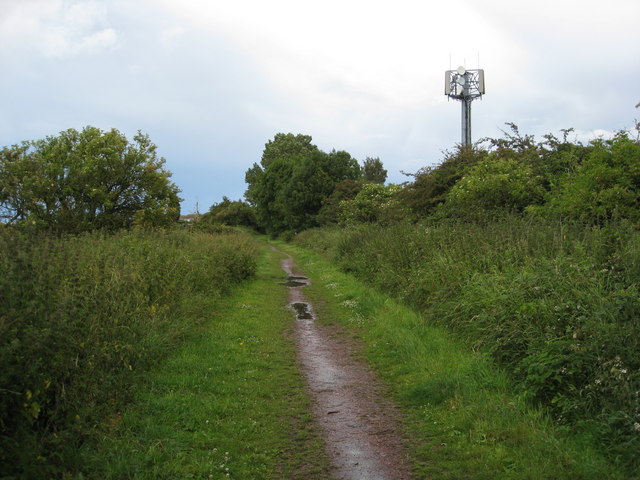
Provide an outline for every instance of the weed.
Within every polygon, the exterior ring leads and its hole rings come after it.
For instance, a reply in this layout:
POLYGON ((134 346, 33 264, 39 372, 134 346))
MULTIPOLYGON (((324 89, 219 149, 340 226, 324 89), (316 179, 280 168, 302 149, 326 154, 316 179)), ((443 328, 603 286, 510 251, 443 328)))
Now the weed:
POLYGON ((0 232, 0 290, 2 297, 0 310, 0 476, 21 475, 28 478, 57 476, 73 466, 77 447, 93 433, 96 423, 115 412, 130 398, 136 378, 162 357, 202 320, 196 308, 200 296, 218 297, 255 272, 256 245, 249 236, 233 234, 215 236, 182 231, 134 232, 105 236, 96 233, 74 237, 28 236, 4 227, 0 232))
MULTIPOLYGON (((499 219, 473 223, 449 221, 414 225, 400 224, 392 227, 360 226, 351 229, 313 230, 297 235, 297 244, 314 248, 317 240, 321 252, 337 262, 342 269, 421 311, 429 325, 441 325, 452 331, 472 349, 487 355, 508 372, 522 394, 532 405, 543 405, 557 425, 593 439, 612 461, 632 472, 640 470, 640 436, 635 425, 640 422, 640 293, 637 281, 640 270, 640 234, 631 223, 619 223, 596 227, 506 216, 499 219)), ((411 403, 421 396, 436 404, 445 403, 458 394, 455 377, 435 378, 417 384, 409 394, 411 403)), ((415 332, 421 332, 427 326, 417 325, 415 332)))

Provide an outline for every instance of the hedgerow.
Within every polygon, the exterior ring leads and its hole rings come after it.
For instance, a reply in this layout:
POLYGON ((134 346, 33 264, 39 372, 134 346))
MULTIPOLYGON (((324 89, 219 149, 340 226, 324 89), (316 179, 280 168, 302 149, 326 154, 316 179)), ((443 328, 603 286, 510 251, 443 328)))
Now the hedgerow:
POLYGON ((415 225, 406 222, 390 226, 362 225, 352 228, 311 230, 298 235, 295 241, 309 248, 319 250, 339 262, 344 270, 422 310, 426 322, 445 325, 467 341, 470 347, 485 352, 510 373, 515 384, 532 402, 545 407, 558 424, 592 438, 611 459, 634 473, 640 469, 640 352, 640 233, 630 221, 594 226, 508 215, 485 222, 440 221, 415 225))
POLYGON ((198 301, 224 294, 231 286, 252 275, 255 269, 256 248, 249 236, 236 233, 214 234, 187 231, 125 232, 106 237, 97 233, 71 237, 55 237, 43 234, 28 235, 4 226, 0 231, 0 414, 0 478, 43 478, 62 477, 73 465, 75 448, 91 435, 94 428, 125 403, 137 378, 198 325, 198 301))

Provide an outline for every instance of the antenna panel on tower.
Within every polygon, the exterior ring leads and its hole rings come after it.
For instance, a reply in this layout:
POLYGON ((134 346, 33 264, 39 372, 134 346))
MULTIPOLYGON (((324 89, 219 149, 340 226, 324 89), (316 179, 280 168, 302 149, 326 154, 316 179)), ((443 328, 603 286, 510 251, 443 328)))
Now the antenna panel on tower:
POLYGON ((452 95, 451 75, 452 71, 453 70, 448 70, 446 71, 445 72, 445 85, 444 94, 447 95, 452 95))

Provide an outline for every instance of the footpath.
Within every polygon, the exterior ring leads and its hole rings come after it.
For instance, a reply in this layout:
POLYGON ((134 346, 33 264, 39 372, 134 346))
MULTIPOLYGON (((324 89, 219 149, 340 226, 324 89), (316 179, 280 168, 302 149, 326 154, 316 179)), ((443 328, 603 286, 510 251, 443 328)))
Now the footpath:
POLYGON ((417 313, 368 288, 310 252, 286 244, 261 242, 257 275, 224 298, 213 298, 206 304, 192 306, 199 319, 192 335, 138 385, 132 404, 98 428, 100 439, 78 453, 84 465, 80 479, 167 479, 308 480, 497 479, 621 479, 587 445, 568 442, 543 415, 514 394, 508 379, 480 354, 474 353, 440 328, 428 326, 417 313))

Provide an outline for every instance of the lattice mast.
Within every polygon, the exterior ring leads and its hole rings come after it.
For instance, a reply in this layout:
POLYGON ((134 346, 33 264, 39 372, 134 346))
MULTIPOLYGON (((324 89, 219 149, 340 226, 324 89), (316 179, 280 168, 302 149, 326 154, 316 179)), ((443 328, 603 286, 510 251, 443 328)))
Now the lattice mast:
POLYGON ((461 141, 463 145, 471 146, 471 102, 476 99, 481 97, 485 92, 484 70, 480 69, 472 70, 467 70, 465 67, 461 66, 454 70, 447 70, 445 73, 445 95, 455 100, 460 100, 462 105, 462 120, 461 124, 462 128, 461 137, 461 141))

